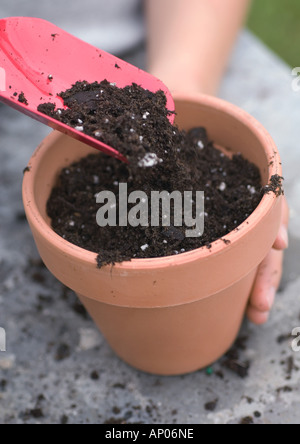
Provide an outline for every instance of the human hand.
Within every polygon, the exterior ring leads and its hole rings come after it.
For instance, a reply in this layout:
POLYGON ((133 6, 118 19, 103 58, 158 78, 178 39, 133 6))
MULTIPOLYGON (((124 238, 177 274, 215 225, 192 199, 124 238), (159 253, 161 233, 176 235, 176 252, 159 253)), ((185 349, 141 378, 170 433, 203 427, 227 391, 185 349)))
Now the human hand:
POLYGON ((247 315, 250 321, 258 325, 264 324, 268 320, 270 312, 275 300, 276 293, 280 284, 282 275, 283 251, 288 248, 288 233, 289 211, 288 205, 286 199, 283 197, 282 204, 283 208, 281 226, 279 232, 272 249, 259 268, 255 284, 252 293, 247 311, 247 315))

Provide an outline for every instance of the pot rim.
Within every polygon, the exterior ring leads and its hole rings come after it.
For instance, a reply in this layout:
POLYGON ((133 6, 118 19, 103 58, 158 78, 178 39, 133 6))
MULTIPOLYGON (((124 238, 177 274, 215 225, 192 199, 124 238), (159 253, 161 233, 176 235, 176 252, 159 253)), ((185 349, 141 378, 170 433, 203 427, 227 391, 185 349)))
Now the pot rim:
MULTIPOLYGON (((115 264, 114 268, 124 273, 131 270, 162 269, 171 265, 181 265, 201 259, 205 260, 221 253, 227 248, 231 248, 243 238, 245 234, 255 228, 263 216, 269 213, 277 198, 273 192, 264 195, 259 205, 247 219, 233 231, 212 243, 210 250, 205 246, 194 250, 176 255, 156 258, 136 259, 115 264), (231 244, 226 244, 222 239, 228 240, 231 244)), ((73 244, 59 236, 44 219, 39 211, 34 198, 34 184, 40 161, 54 142, 64 135, 54 130, 40 144, 32 156, 28 164, 31 172, 24 174, 23 185, 23 198, 27 216, 41 236, 45 238, 57 248, 63 251, 66 256, 71 256, 90 266, 95 266, 97 254, 84 249, 73 244)), ((192 95, 176 95, 175 100, 183 100, 212 107, 229 115, 251 129, 263 147, 270 161, 268 165, 268 180, 274 175, 282 176, 280 157, 274 141, 266 129, 252 116, 237 106, 218 98, 201 94, 192 95)), ((106 265, 102 270, 111 269, 111 265, 106 265)))

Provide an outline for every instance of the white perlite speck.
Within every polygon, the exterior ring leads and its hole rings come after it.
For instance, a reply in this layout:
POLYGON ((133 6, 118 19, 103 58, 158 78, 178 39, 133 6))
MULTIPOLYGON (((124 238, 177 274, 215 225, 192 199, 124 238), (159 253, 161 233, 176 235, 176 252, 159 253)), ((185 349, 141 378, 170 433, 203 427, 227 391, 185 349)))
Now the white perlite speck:
POLYGON ((84 128, 83 126, 77 126, 76 125, 75 130, 82 132, 83 132, 84 128))
POLYGON ((147 153, 144 157, 144 158, 139 161, 138 164, 139 167, 143 167, 145 168, 152 167, 158 164, 159 163, 163 162, 163 160, 159 158, 158 157, 155 153, 147 153))
POLYGON ((148 246, 150 245, 146 244, 142 246, 141 245, 141 250, 144 251, 150 247, 148 246))
POLYGON ((147 119, 150 114, 149 112, 145 112, 143 115, 143 119, 147 119))
POLYGON ((201 150, 204 149, 204 145, 202 141, 198 141, 197 145, 201 150))
POLYGON ((224 191, 226 188, 227 187, 225 182, 222 182, 219 187, 220 192, 221 191, 224 191))
POLYGON ((248 185, 247 188, 252 195, 254 195, 256 192, 256 190, 254 186, 248 185))

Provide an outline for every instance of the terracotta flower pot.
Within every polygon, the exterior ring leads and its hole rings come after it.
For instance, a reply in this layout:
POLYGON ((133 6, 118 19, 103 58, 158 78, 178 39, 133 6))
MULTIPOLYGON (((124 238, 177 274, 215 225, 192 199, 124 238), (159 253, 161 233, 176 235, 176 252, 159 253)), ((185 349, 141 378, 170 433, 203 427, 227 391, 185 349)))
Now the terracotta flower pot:
MULTIPOLYGON (((62 168, 94 151, 85 145, 54 131, 40 145, 29 162, 30 171, 25 174, 23 186, 23 196, 26 213, 37 247, 46 266, 62 283, 75 291, 116 354, 132 366, 150 373, 169 375, 188 373, 207 366, 222 356, 230 347, 238 334, 258 267, 271 248, 279 228, 281 212, 281 200, 272 193, 265 195, 254 213, 236 230, 225 237, 231 242, 226 246, 222 240, 214 242, 211 249, 202 248, 176 256, 153 259, 138 259, 111 267, 107 266, 99 270, 96 266, 96 255, 73 245, 57 235, 51 228, 49 219, 46 213, 46 202, 62 168)), ((281 175, 280 158, 272 138, 256 120, 235 106, 215 98, 200 95, 196 98, 184 97, 176 99, 177 122, 182 129, 201 125, 207 128, 209 136, 219 146, 228 147, 234 152, 240 152, 259 167, 264 185, 268 183, 271 176, 275 174, 281 175)))

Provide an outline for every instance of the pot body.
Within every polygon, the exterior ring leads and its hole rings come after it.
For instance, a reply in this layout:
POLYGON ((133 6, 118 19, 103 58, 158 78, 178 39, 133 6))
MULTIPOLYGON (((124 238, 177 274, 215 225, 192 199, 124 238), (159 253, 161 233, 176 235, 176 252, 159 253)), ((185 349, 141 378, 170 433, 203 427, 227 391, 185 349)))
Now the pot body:
POLYGON ((222 356, 232 344, 238 334, 256 272, 254 269, 249 275, 225 290, 206 298, 187 304, 169 307, 149 308, 130 308, 114 306, 102 303, 81 295, 78 296, 118 356, 131 365, 139 369, 156 374, 170 375, 175 374, 183 374, 206 367, 222 356))
MULTIPOLYGON (((259 264, 269 252, 278 232, 281 214, 281 198, 272 193, 265 195, 257 209, 240 227, 225 237, 231 242, 227 245, 221 240, 214 242, 211 249, 203 248, 172 257, 152 259, 139 259, 99 270, 96 266, 96 255, 66 242, 51 229, 51 223, 46 212, 46 204, 59 173, 62 168, 94 151, 86 145, 54 131, 40 145, 29 162, 30 171, 24 175, 23 197, 26 214, 41 256, 49 270, 64 284, 75 291, 115 352, 126 362, 141 370, 156 374, 171 375, 191 372, 209 365, 224 354, 233 343, 240 328, 259 264)), ((281 173, 280 159, 273 140, 260 124, 245 112, 228 103, 218 99, 201 95, 195 98, 183 97, 176 99, 177 123, 181 128, 187 129, 197 126, 205 126, 211 139, 218 145, 242 154, 260 168, 263 184, 267 184, 272 175, 281 173)))

